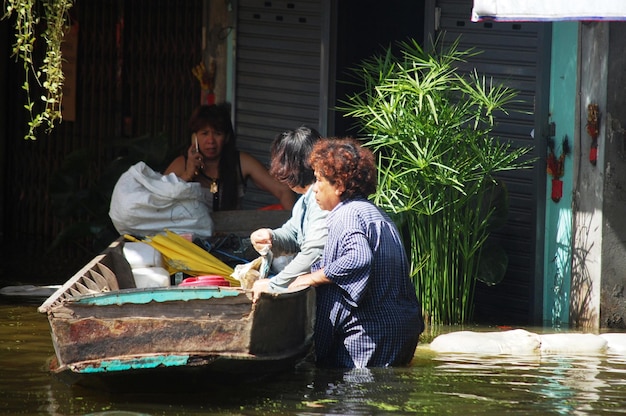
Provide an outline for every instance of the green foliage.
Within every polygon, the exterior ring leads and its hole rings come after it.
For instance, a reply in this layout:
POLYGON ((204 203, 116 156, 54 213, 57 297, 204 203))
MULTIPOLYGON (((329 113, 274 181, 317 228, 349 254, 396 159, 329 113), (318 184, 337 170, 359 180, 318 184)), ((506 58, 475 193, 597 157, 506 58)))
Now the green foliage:
POLYGON ((112 141, 110 151, 117 156, 99 172, 94 175, 94 166, 98 165, 97 155, 88 149, 79 149, 67 155, 60 169, 51 176, 49 183, 49 192, 54 215, 60 220, 67 224, 57 236, 49 249, 51 251, 65 244, 80 245, 87 253, 99 252, 119 236, 112 224, 108 214, 113 190, 120 176, 137 162, 142 161, 156 170, 163 170, 170 157, 168 150, 168 138, 164 135, 147 135, 130 139, 120 139, 112 141), (89 246, 81 246, 86 240, 89 246))
POLYGON ((4 0, 5 11, 3 18, 15 17, 15 42, 12 49, 12 56, 22 61, 25 75, 23 86, 28 100, 24 106, 30 117, 28 124, 29 129, 24 138, 36 140, 36 130, 41 126, 45 126, 47 131, 51 130, 55 122, 62 120, 61 107, 64 78, 62 63, 61 45, 67 28, 67 14, 73 4, 73 0, 4 0), (34 56, 37 39, 45 44, 45 55, 40 63, 34 56), (40 88, 45 92, 37 98, 32 96, 39 94, 40 88), (34 88, 31 79, 35 81, 38 88, 34 88))
MULTIPOLYGON (((364 141, 377 155, 379 187, 372 200, 394 216, 409 241, 413 280, 426 317, 434 324, 466 324, 472 317, 474 288, 478 273, 483 245, 492 229, 502 223, 508 209, 508 197, 504 185, 496 180, 494 175, 499 172, 527 167, 529 162, 520 160, 531 148, 516 148, 491 136, 496 114, 506 116, 505 108, 515 100, 515 91, 493 83, 475 72, 468 74, 459 73, 455 64, 477 54, 473 50, 459 51, 457 39, 448 49, 435 44, 432 52, 425 52, 416 41, 399 42, 399 58, 389 48, 382 54, 364 61, 353 73, 365 88, 342 103, 340 109, 356 120, 364 141)), ((491 275, 486 278, 492 284, 499 280, 491 275)))

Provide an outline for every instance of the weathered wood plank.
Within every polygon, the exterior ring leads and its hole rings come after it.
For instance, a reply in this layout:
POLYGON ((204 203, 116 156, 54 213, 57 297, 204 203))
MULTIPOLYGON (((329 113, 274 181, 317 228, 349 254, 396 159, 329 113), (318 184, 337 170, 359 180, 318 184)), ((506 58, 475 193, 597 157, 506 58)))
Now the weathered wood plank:
POLYGON ((239 320, 178 318, 174 319, 134 317, 117 319, 98 319, 94 318, 72 319, 54 319, 51 323, 56 344, 63 346, 57 354, 60 364, 65 364, 95 359, 109 359, 115 356, 163 353, 249 353, 251 320, 244 318, 239 320))

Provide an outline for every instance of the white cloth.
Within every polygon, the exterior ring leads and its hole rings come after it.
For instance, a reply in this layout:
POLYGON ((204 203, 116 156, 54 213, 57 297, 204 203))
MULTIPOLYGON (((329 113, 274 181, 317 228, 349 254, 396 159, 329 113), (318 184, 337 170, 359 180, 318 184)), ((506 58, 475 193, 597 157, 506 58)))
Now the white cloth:
POLYGON ((484 20, 507 21, 551 21, 574 20, 626 20, 626 1, 620 0, 591 1, 585 0, 474 0, 471 20, 475 22, 484 20))

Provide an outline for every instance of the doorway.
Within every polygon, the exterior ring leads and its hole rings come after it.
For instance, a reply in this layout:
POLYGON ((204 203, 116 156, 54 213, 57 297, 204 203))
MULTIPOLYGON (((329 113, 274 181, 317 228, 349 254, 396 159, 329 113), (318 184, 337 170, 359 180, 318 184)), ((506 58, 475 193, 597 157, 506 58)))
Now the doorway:
POLYGON ((374 0, 340 0, 335 3, 335 11, 334 28, 336 41, 334 58, 335 68, 330 72, 335 74, 334 87, 334 99, 329 120, 334 125, 329 125, 329 132, 336 136, 356 135, 354 121, 344 117, 342 112, 332 110, 349 96, 359 91, 359 86, 346 83, 350 80, 350 70, 358 66, 361 61, 381 52, 389 46, 393 46, 399 41, 414 39, 423 45, 425 13, 425 0, 389 0, 385 2, 374 0))

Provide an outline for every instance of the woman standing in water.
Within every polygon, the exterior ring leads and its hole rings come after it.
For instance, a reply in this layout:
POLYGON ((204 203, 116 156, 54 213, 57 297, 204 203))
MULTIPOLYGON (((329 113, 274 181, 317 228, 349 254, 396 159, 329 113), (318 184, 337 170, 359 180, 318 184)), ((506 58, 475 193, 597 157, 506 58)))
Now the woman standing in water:
POLYGON ((291 290, 306 286, 316 286, 317 310, 314 336, 317 365, 342 368, 399 366, 408 364, 412 358, 424 325, 414 286, 410 280, 408 261, 398 229, 387 215, 366 198, 376 191, 376 169, 372 152, 362 147, 355 139, 322 139, 314 146, 310 160, 316 179, 313 189, 316 200, 322 209, 330 211, 327 218, 328 236, 321 262, 313 267, 311 273, 300 276, 290 286, 291 290))

